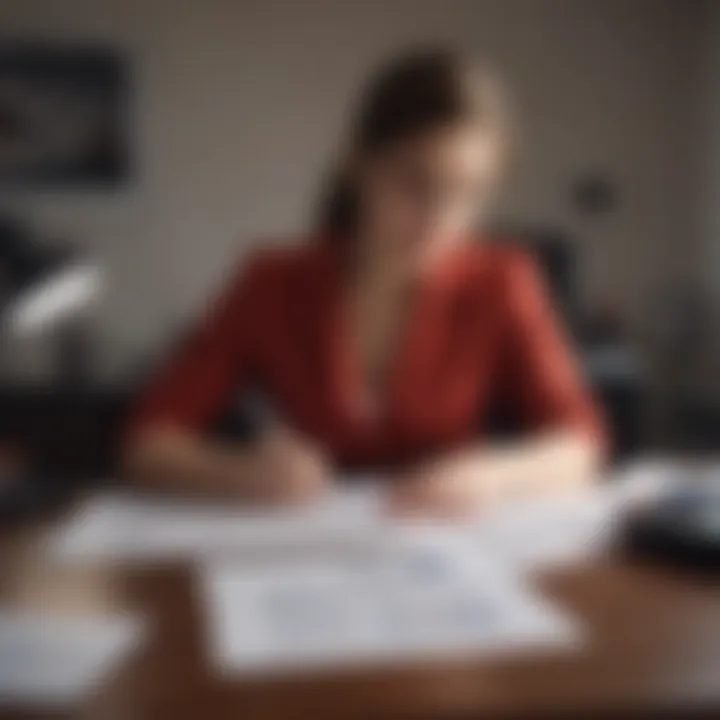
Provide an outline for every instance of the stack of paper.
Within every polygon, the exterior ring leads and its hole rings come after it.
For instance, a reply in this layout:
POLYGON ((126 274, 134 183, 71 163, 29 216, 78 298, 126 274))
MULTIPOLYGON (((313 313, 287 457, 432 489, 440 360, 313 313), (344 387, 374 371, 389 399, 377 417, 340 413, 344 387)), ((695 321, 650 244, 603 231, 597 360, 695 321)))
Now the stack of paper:
POLYGON ((0 609, 0 704, 27 704, 55 707, 78 703, 95 690, 98 686, 135 646, 140 638, 140 625, 132 618, 123 616, 101 617, 65 617, 0 609))

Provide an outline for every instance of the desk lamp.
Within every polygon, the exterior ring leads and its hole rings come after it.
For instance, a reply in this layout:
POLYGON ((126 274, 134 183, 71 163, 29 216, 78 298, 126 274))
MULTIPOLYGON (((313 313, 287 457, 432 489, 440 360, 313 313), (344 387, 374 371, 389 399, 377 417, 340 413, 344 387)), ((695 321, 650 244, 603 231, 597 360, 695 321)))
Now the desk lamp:
MULTIPOLYGON (((86 259, 70 252, 46 247, 35 243, 23 227, 12 219, 0 218, 0 313, 3 341, 40 336, 76 316, 94 300, 100 291, 102 280, 99 268, 86 259)), ((27 514, 47 505, 56 498, 59 491, 58 484, 49 479, 36 477, 18 465, 13 458, 12 445, 0 451, 0 515, 7 517, 27 514)), ((0 443, 7 442, 8 438, 0 438, 0 443)))

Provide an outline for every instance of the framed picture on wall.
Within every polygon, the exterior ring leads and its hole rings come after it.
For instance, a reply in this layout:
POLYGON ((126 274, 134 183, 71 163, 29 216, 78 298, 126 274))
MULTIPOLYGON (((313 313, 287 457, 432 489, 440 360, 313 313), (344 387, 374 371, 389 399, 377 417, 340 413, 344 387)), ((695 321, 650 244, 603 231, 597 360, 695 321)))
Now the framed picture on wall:
POLYGON ((127 111, 128 99, 128 74, 124 57, 114 49, 76 45, 0 41, 0 187, 8 188, 111 187, 122 183, 128 178, 130 167, 127 111))

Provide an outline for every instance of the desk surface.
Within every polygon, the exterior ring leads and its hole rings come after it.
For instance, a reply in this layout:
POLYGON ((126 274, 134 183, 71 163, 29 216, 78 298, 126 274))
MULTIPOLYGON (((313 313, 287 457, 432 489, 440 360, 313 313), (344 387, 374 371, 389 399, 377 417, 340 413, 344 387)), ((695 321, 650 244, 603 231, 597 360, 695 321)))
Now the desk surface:
POLYGON ((131 571, 110 567, 61 569, 43 566, 38 549, 38 530, 28 528, 5 533, 0 539, 0 601, 24 607, 138 610, 147 620, 150 631, 145 643, 74 717, 121 720, 253 718, 407 717, 490 716, 530 717, 561 714, 572 717, 639 713, 645 716, 673 708, 720 709, 720 588, 666 571, 611 561, 543 575, 535 580, 548 595, 562 603, 584 621, 590 640, 582 651, 511 658, 335 673, 286 680, 222 681, 209 668, 204 646, 203 615, 190 566, 180 566, 131 571))

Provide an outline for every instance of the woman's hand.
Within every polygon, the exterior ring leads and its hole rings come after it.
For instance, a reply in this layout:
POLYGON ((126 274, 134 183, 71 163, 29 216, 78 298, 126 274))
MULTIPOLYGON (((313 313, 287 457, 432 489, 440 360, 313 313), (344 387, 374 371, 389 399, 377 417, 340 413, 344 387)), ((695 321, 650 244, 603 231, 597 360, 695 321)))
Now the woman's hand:
POLYGON ((329 464, 319 448, 289 431, 283 429, 273 431, 263 438, 244 461, 240 463, 237 472, 238 494, 257 501, 284 504, 293 504, 307 502, 317 498, 329 485, 331 476, 329 464))
POLYGON ((399 479, 390 496, 390 508, 394 513, 412 515, 426 515, 457 518, 471 516, 487 505, 493 503, 493 496, 497 491, 493 486, 497 483, 492 468, 486 465, 477 453, 468 452, 464 453, 460 452, 446 456, 438 460, 428 461, 399 479))
POLYGON ((391 510, 399 513, 457 517, 470 516, 485 509, 510 500, 554 495, 575 491, 587 486, 601 466, 602 451, 593 439, 567 432, 552 432, 522 442, 499 447, 469 448, 423 464, 400 480, 390 499, 391 510))

